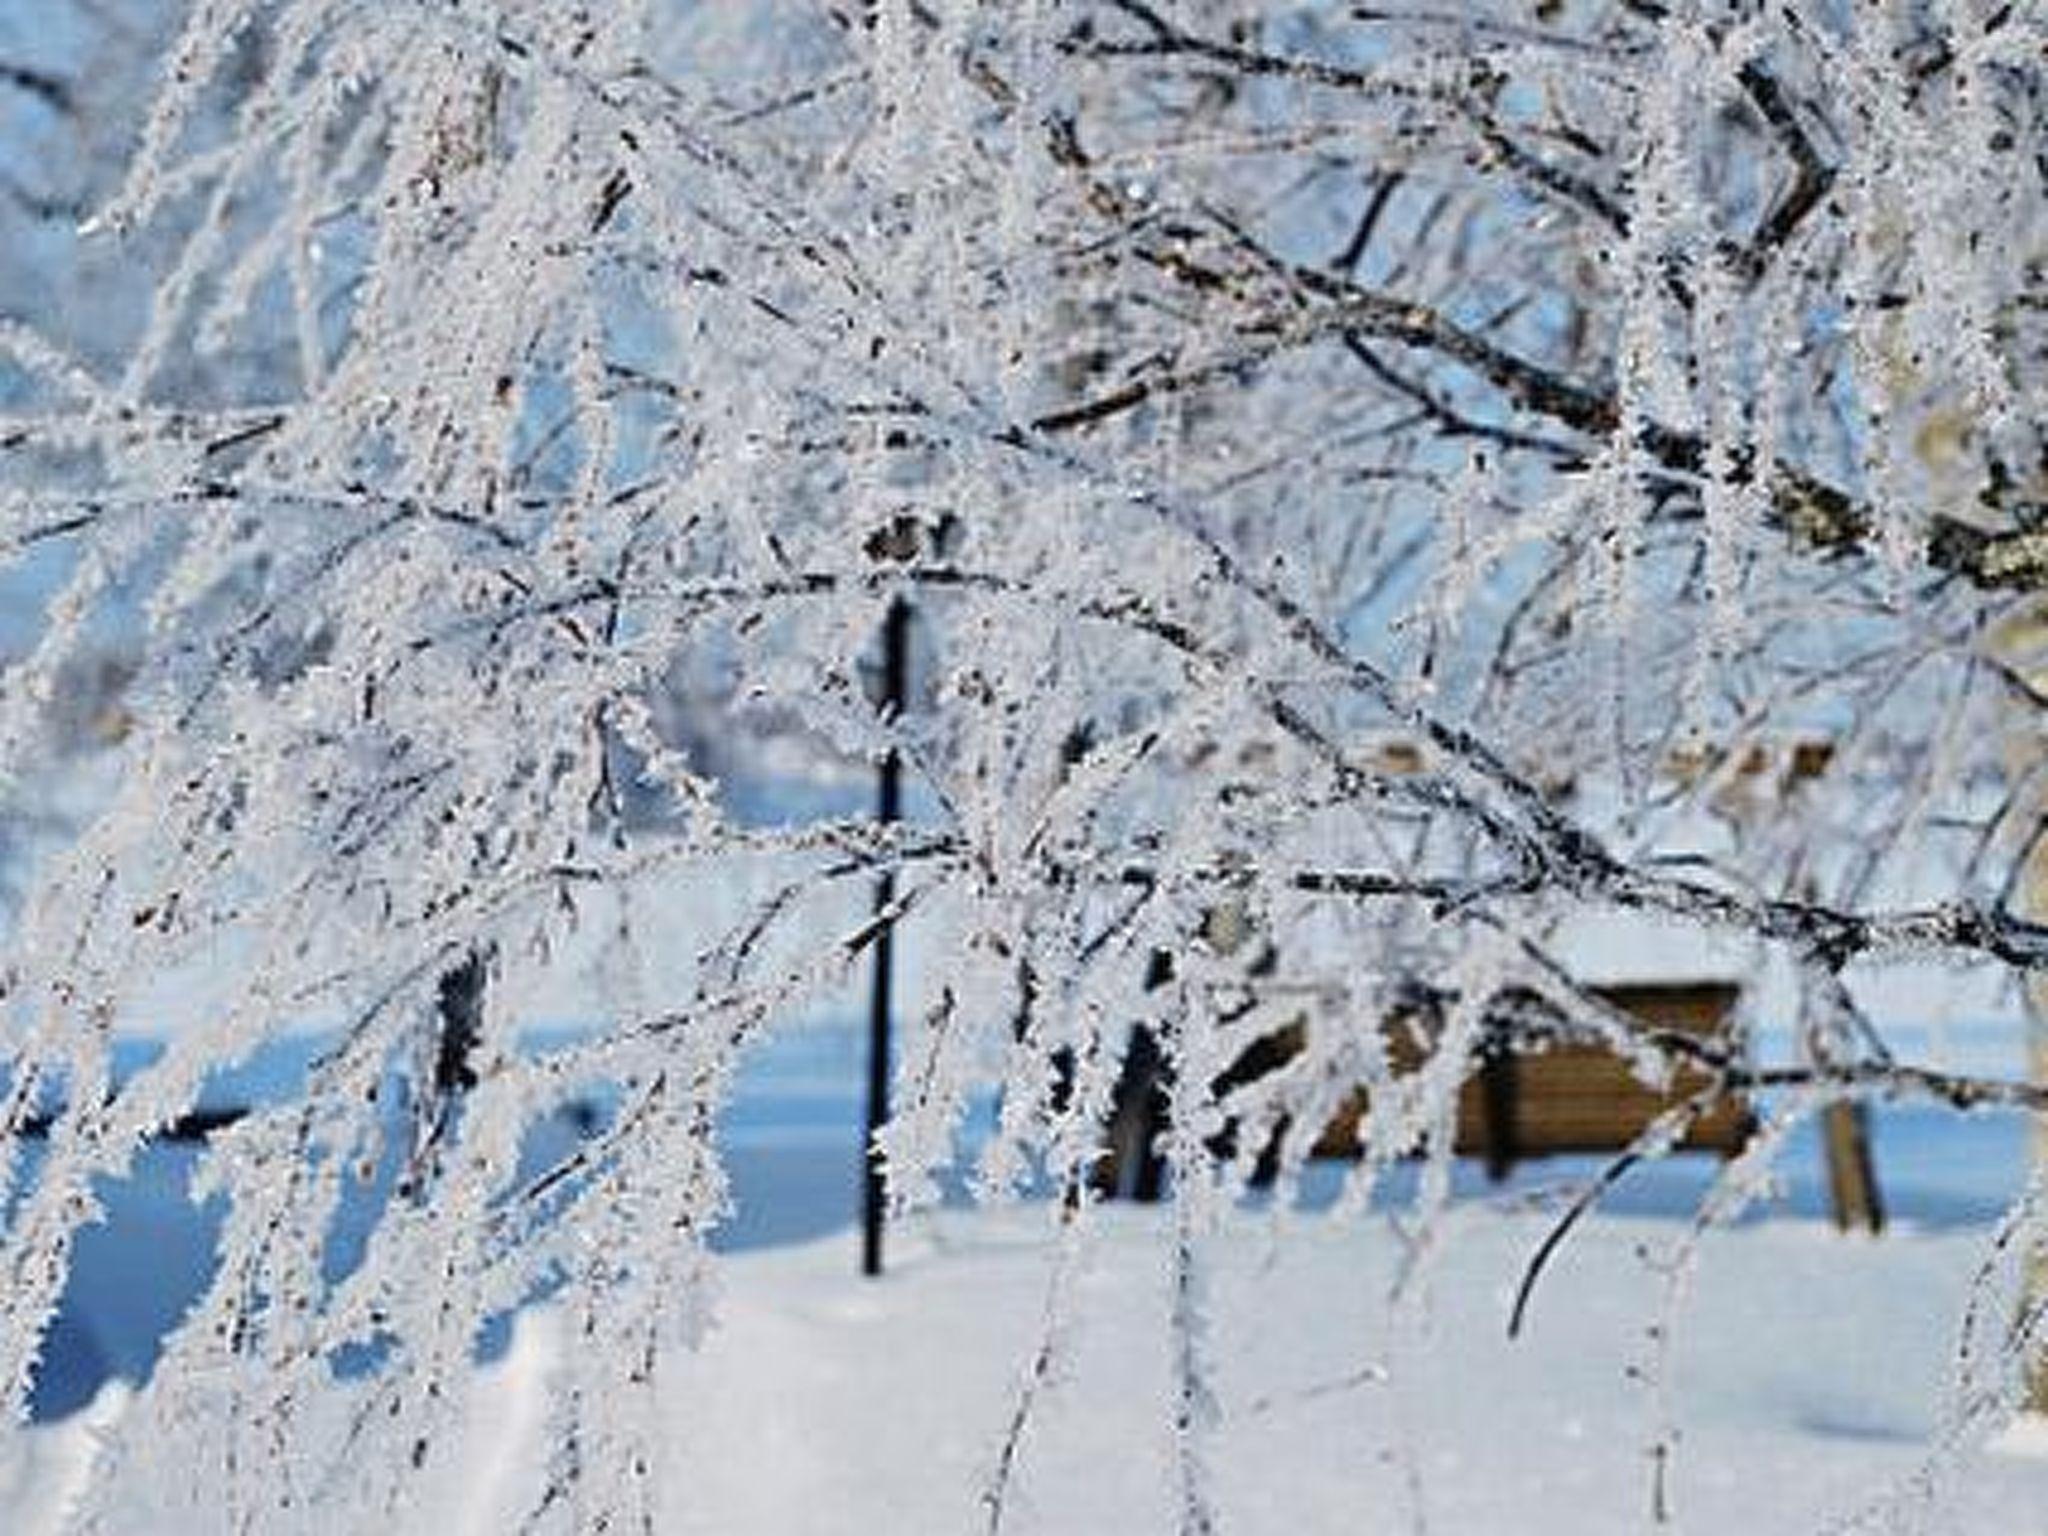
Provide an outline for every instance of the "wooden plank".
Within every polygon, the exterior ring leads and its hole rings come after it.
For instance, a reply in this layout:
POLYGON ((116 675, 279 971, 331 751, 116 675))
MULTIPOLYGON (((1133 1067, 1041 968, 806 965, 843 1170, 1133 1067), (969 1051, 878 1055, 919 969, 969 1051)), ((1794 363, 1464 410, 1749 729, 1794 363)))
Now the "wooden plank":
MULTIPOLYGON (((1626 1147, 1661 1114, 1697 1093, 1709 1080, 1703 1070, 1680 1068, 1664 1091, 1642 1084, 1624 1058, 1600 1044, 1570 1043, 1485 1060, 1459 1092, 1454 1149, 1464 1155, 1483 1155, 1497 1175, 1518 1158, 1543 1154, 1616 1152, 1626 1147)), ((1724 982, 1632 985, 1598 989, 1602 998, 1656 1028, 1713 1040, 1729 1027, 1738 988, 1724 982)), ((1748 1104, 1732 1097, 1700 1114, 1677 1145, 1682 1149, 1733 1155, 1745 1144, 1756 1123, 1748 1104)), ((1360 1090, 1316 1140, 1317 1156, 1356 1156, 1361 1121, 1369 1108, 1360 1090)), ((1397 1073, 1419 1069, 1426 1055, 1411 1020, 1400 1020, 1388 1025, 1388 1057, 1397 1073)), ((1282 1047, 1284 1059, 1299 1049, 1299 1035, 1282 1047)))

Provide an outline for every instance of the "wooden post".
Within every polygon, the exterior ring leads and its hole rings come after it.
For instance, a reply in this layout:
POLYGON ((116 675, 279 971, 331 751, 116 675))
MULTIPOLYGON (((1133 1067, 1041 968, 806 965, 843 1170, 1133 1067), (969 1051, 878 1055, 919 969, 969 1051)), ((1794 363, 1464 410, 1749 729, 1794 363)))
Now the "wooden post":
POLYGON ((440 1026, 431 1085, 437 1099, 450 1100, 475 1087, 477 1079, 473 1057, 480 1039, 487 971, 486 954, 481 950, 472 950, 461 963, 443 974, 438 983, 438 1014, 440 1026))
MULTIPOLYGON (((873 1277, 882 1273, 885 1212, 884 1168, 877 1138, 888 1118, 891 1057, 893 923, 885 923, 874 942, 871 964, 870 1018, 862 1191, 862 1274, 873 1277)), ((909 605, 900 597, 893 599, 884 623, 880 707, 891 721, 903 710, 907 691, 909 605)), ((893 749, 884 758, 879 769, 877 817, 884 826, 898 822, 901 814, 901 762, 893 749)), ((884 913, 895 900, 894 872, 884 872, 876 883, 875 911, 884 913)))
POLYGON ((1514 1052, 1504 1035, 1487 1043, 1479 1073, 1479 1095, 1482 1108, 1483 1150, 1489 1180, 1502 1183, 1510 1174, 1518 1154, 1516 1140, 1519 1077, 1514 1052))
POLYGON ((1846 1231, 1862 1228, 1874 1234, 1882 1232, 1885 1220, 1871 1149, 1867 1106, 1859 1102, 1842 1101, 1829 1104, 1822 1113, 1822 1129, 1833 1216, 1838 1229, 1846 1231))

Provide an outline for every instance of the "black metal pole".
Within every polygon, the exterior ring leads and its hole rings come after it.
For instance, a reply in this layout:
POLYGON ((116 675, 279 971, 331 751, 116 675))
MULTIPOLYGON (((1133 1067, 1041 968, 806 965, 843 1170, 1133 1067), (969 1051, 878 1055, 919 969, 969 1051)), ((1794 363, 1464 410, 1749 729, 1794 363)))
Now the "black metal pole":
MULTIPOLYGON (((884 923, 875 941, 872 956, 869 1041, 862 1205, 862 1273, 870 1277, 881 1274, 885 1195, 882 1160, 876 1137, 888 1118, 891 1062, 891 1004, 894 923, 884 923)), ((892 601, 884 625, 880 705, 885 715, 893 720, 903 708, 906 696, 909 605, 899 597, 892 601)), ((901 763, 893 749, 884 757, 879 770, 877 817, 885 826, 901 819, 901 763)), ((876 912, 885 912, 895 899, 894 872, 885 872, 876 883, 876 912)))

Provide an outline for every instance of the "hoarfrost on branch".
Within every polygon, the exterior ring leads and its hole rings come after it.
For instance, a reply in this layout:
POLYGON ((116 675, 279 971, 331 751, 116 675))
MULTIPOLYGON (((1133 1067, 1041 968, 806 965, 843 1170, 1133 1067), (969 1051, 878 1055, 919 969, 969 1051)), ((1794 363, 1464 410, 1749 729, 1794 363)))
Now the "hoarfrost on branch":
MULTIPOLYGON (((0 1381, 18 1412, 96 1184, 272 1040, 317 1026, 323 1046, 300 1088, 213 1137, 203 1179, 226 1206, 221 1265, 105 1459, 197 1498, 219 1476, 239 1530, 315 1506, 406 1510, 488 1319, 552 1290, 589 1348, 570 1351, 540 1525, 655 1527, 653 1388, 701 1317, 706 1240, 726 1208, 713 1121, 741 1053, 776 1024, 831 1005, 888 925, 918 956, 885 1148, 899 1197, 924 1192, 974 1092, 1001 1091, 978 1178, 992 1197, 1042 1180, 1085 1224, 1102 1127, 1131 1041, 1157 1042, 1170 1103, 1182 1528, 1208 1530, 1201 1244, 1274 1135, 1283 1191, 1352 1087, 1373 1092, 1348 1211, 1394 1160, 1430 1151, 1411 1263, 1426 1271, 1455 1098, 1490 1030, 1607 1040, 1653 1078, 1686 1064, 1729 1094, 1775 1089, 1786 1118, 1878 1095, 2040 1105, 2042 1090, 1901 1057, 1865 999, 1891 968, 1935 962, 2008 995, 2048 963, 2026 880, 2042 822, 2048 621, 2044 18, 2029 5, 1577 0, 1409 8, 1117 0, 764 2, 199 0, 181 11, 80 5, 76 77, 16 66, 0 82, 51 154, 5 183, 55 303, 0 311, 0 553, 43 605, 0 691, 0 775, 24 806, 66 774, 96 785, 22 871, 4 958, 7 1164, 0 1381), (1642 919, 1798 981, 1804 1051, 1788 1061, 1642 1028, 1593 992, 1568 925, 1642 919), (828 785, 897 752, 912 813, 885 826, 844 796, 800 814, 747 787, 775 774, 828 785), (915 611, 917 685, 900 711, 874 706, 875 637, 895 601, 915 611), (530 1128, 576 1101, 609 1106, 565 1162, 529 1166, 530 1128), (175 1014, 162 1055, 117 1083, 114 1036, 175 1014), (362 1251, 339 1258, 335 1213, 360 1184, 384 1191, 362 1251), (1259 1039, 1292 1028, 1302 1048, 1281 1070, 1239 1082, 1226 1069, 1259 1039), (531 1044, 564 975, 585 979, 569 1044, 531 1044), (60 708, 118 653, 97 731, 60 708), (1396 1071, 1386 1029, 1433 1019, 1424 1066, 1396 1071), (451 1043, 447 985, 468 968, 478 1010, 451 1043), (345 1395, 332 1382, 344 1351, 376 1362, 345 1395)), ((1055 1303, 986 1500, 993 1527, 1059 1333, 1055 1303)), ((1739 1208, 1769 1170, 1736 1162, 1709 1212, 1739 1208)), ((2031 1331, 1992 1347, 2008 1402, 2031 1331)))

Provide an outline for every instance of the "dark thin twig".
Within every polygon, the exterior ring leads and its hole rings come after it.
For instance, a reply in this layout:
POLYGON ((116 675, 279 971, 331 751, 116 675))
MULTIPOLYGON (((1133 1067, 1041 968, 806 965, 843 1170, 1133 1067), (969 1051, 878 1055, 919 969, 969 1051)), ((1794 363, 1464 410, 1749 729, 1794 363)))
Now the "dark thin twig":
POLYGON ((1725 1095, 1723 1084, 1715 1082, 1676 1107, 1659 1115, 1578 1195, 1533 1254, 1521 1278, 1509 1315, 1507 1334, 1510 1339, 1519 1337, 1536 1283, 1570 1232, 1623 1177, 1647 1156, 1681 1138, 1687 1129, 1725 1095))

